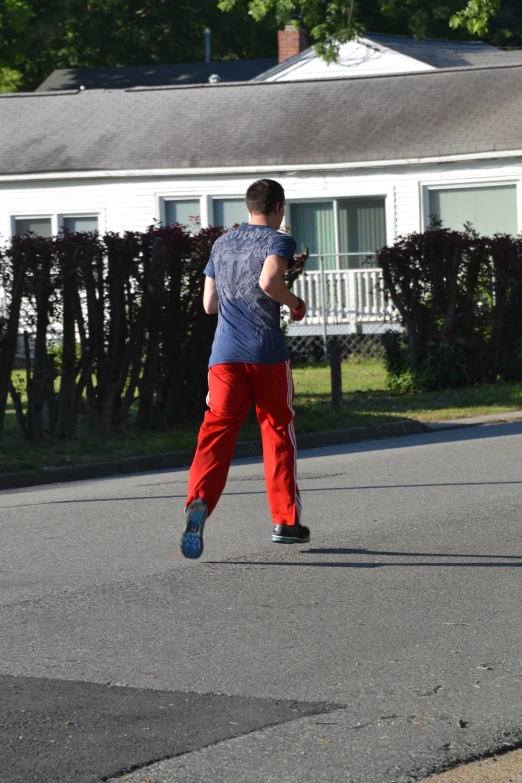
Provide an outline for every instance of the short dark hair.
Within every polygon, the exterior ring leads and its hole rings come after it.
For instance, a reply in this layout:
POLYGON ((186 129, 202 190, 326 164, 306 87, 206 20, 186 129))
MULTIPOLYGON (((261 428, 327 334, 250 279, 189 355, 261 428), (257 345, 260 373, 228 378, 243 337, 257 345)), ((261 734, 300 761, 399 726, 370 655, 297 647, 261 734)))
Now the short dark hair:
POLYGON ((285 195, 284 190, 280 183, 274 180, 266 179, 261 179, 251 184, 246 193, 246 205, 249 212, 257 214, 268 215, 272 213, 277 204, 285 202, 285 195))

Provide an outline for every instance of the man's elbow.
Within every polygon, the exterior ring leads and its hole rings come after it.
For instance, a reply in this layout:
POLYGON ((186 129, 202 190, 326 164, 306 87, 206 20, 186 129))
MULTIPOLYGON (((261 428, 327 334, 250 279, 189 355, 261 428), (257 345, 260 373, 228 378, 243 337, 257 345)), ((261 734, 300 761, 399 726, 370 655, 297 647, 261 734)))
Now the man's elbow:
POLYGON ((203 304, 204 310, 206 314, 210 315, 217 314, 218 312, 218 304, 217 302, 209 301, 204 301, 203 304))
POLYGON ((269 294, 273 286, 273 278, 265 275, 261 275, 259 281, 259 285, 261 289, 265 294, 269 294))

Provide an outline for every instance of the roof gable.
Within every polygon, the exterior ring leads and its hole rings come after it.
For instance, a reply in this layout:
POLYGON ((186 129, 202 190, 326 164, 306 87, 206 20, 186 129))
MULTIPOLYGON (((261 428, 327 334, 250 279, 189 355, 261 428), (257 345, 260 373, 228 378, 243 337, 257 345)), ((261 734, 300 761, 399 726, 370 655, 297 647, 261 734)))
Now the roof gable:
POLYGON ((337 62, 328 64, 317 55, 312 47, 260 74, 255 79, 261 81, 294 80, 306 78, 336 78, 344 76, 357 76, 422 71, 437 68, 453 68, 486 65, 491 61, 500 63, 506 61, 503 52, 488 44, 479 41, 461 42, 426 40, 416 40, 410 37, 367 33, 363 37, 341 45, 337 62))

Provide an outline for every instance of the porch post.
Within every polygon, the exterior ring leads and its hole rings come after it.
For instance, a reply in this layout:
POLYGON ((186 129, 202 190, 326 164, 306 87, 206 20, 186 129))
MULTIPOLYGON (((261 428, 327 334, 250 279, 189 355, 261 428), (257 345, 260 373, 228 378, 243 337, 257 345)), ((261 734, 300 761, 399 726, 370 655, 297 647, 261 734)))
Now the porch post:
POLYGON ((328 350, 327 327, 327 313, 326 290, 324 270, 324 262, 322 254, 319 258, 319 263, 321 282, 321 303, 323 326, 323 343, 324 363, 328 364, 328 350))

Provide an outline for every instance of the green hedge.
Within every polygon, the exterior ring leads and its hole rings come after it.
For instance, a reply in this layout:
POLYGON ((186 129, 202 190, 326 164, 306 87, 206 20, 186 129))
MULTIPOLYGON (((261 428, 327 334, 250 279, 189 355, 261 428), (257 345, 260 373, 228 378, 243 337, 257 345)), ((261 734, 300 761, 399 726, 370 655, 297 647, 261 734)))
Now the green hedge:
POLYGON ((378 255, 387 293, 399 314, 405 333, 388 332, 383 339, 389 376, 393 386, 406 391, 452 388, 501 380, 522 380, 522 238, 503 235, 488 238, 480 237, 469 225, 463 233, 436 226, 423 233, 415 233, 399 239, 393 246, 384 248, 378 255))
MULTIPOLYGON (((160 424, 172 425, 203 413, 207 389, 207 368, 217 317, 205 315, 202 305, 203 273, 214 241, 224 232, 223 228, 206 228, 193 235, 180 225, 165 227, 154 225, 144 232, 63 234, 48 239, 32 234, 12 238, 0 252, 0 281, 7 293, 8 314, 0 319, 0 431, 2 435, 8 394, 14 402, 20 432, 27 441, 42 442, 49 438, 73 438, 80 423, 82 427, 98 434, 133 424, 141 428, 160 424), (13 365, 22 330, 25 349, 25 380, 23 392, 13 382, 13 365), (49 345, 55 327, 56 346, 49 345)), ((307 254, 303 254, 287 276, 290 285, 300 272, 307 254)))

